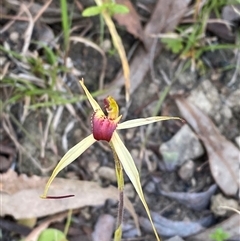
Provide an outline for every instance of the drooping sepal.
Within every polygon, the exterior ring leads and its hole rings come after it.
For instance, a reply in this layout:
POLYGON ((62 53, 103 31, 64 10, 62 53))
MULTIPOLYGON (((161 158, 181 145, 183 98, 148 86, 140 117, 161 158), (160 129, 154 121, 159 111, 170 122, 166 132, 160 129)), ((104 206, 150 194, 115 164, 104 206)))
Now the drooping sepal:
MULTIPOLYGON (((55 197, 47 195, 49 189, 51 184, 59 172, 64 169, 64 168, 70 164, 78 157, 88 148, 96 141, 93 136, 92 134, 90 135, 81 141, 73 147, 64 155, 55 168, 52 173, 52 174, 49 179, 45 186, 44 192, 41 196, 41 198, 46 199, 52 199, 55 197)), ((72 195, 65 195, 63 196, 57 196, 58 200, 60 198, 62 198, 72 197, 72 195)))

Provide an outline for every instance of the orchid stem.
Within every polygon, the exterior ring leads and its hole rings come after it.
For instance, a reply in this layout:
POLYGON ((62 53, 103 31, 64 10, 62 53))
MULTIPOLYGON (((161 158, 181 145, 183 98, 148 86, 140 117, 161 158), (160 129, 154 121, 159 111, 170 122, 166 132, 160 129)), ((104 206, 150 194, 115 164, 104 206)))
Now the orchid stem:
POLYGON ((114 241, 120 241, 122 236, 122 226, 124 207, 124 191, 123 193, 124 188, 124 184, 123 169, 122 165, 119 159, 111 142, 110 141, 110 145, 112 150, 115 163, 115 168, 117 179, 119 194, 118 214, 117 218, 116 229, 116 230, 114 234, 114 241))

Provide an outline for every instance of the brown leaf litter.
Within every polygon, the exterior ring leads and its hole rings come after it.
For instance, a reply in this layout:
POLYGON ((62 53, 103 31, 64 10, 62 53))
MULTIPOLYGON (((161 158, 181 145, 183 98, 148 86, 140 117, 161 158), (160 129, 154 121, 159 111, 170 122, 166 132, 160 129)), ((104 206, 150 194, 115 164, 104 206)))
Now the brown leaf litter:
POLYGON ((114 18, 118 23, 120 25, 125 26, 127 31, 135 36, 135 37, 141 39, 139 40, 143 40, 143 30, 141 24, 140 19, 131 1, 127 0, 119 0, 115 1, 119 4, 122 4, 126 6, 129 10, 129 12, 125 14, 116 14, 115 13, 114 18))
POLYGON ((217 186, 214 184, 206 191, 205 192, 195 193, 175 192, 166 192, 162 190, 160 190, 160 194, 164 196, 168 197, 175 200, 189 208, 193 210, 200 211, 204 210, 209 204, 211 198, 214 193, 216 192, 217 186))
MULTIPOLYGON (((157 231, 160 235, 168 237, 177 236, 175 235, 182 237, 187 237, 195 234, 203 230, 207 227, 211 225, 213 223, 214 219, 212 215, 207 216, 196 221, 174 221, 166 218, 155 212, 151 212, 154 223, 157 231)), ((151 230, 151 226, 149 220, 145 218, 141 217, 140 216, 139 222, 140 220, 140 225, 144 230, 149 231, 151 230)))
POLYGON ((239 149, 232 143, 225 138, 219 131, 210 118, 199 109, 191 103, 185 99, 180 97, 176 99, 176 103, 178 107, 181 112, 184 119, 190 124, 204 144, 207 152, 210 166, 211 172, 216 182, 223 192, 227 195, 236 195, 239 190, 240 184, 240 178, 239 174, 240 170, 239 164, 240 158, 239 160, 240 153, 239 149))
MULTIPOLYGON (((158 0, 156 4, 150 20, 147 24, 144 30, 144 46, 139 46, 130 64, 130 77, 131 83, 130 94, 132 94, 141 83, 146 74, 150 67, 155 56, 159 53, 161 44, 156 40, 149 36, 161 32, 168 32, 172 30, 177 26, 187 9, 188 5, 190 1, 188 0, 181 1, 173 0, 166 1, 162 0, 158 0)), ((109 90, 105 95, 110 95, 115 97, 115 99, 120 99, 121 94, 120 93, 124 82, 124 78, 120 72, 114 81, 111 82, 110 86, 108 86, 109 90)))
MULTIPOLYGON (((25 174, 18 176, 16 172, 9 170, 8 172, 0 175, 1 199, 2 205, 1 216, 10 215, 17 219, 37 217, 42 217, 71 209, 75 209, 87 206, 92 206, 103 205, 107 199, 111 199, 118 200, 119 196, 118 190, 116 187, 110 186, 106 188, 101 187, 97 183, 88 181, 72 180, 57 178, 54 181, 50 191, 51 195, 59 195, 74 194, 76 197, 65 199, 51 200, 47 199, 45 200, 40 198, 48 178, 42 178, 38 176, 27 177, 25 174)), ((126 196, 125 198, 125 207, 132 216, 138 228, 137 216, 132 204, 126 196)))

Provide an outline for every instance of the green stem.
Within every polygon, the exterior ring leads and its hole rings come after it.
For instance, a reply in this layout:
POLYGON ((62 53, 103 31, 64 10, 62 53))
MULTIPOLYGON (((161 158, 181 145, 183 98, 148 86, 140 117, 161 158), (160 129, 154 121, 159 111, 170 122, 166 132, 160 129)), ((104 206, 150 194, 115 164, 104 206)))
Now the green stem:
POLYGON ((123 193, 124 188, 124 184, 123 169, 122 165, 119 159, 111 142, 109 143, 112 150, 115 163, 115 168, 117 179, 119 194, 118 214, 117 219, 116 227, 117 227, 115 232, 114 235, 114 241, 120 241, 122 236, 122 226, 124 207, 124 191, 123 193))
POLYGON ((66 225, 65 225, 64 229, 64 233, 65 237, 67 236, 71 222, 72 214, 72 210, 71 208, 68 212, 66 225))

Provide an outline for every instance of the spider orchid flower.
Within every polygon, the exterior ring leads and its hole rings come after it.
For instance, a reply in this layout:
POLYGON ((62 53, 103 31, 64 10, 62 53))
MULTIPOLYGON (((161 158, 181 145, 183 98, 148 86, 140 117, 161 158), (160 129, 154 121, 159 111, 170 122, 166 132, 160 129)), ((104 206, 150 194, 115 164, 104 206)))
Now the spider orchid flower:
MULTIPOLYGON (((83 80, 79 81, 94 111, 91 121, 92 121, 92 133, 69 150, 62 158, 57 165, 49 179, 46 185, 42 198, 62 198, 60 197, 47 196, 50 185, 59 172, 81 155, 84 151, 97 141, 107 141, 112 149, 115 162, 115 167, 120 197, 119 200, 119 205, 117 227, 114 239, 116 241, 121 239, 122 232, 121 227, 123 211, 123 190, 124 186, 123 173, 123 168, 133 185, 145 209, 152 226, 153 230, 158 241, 161 241, 154 226, 149 209, 144 197, 140 181, 140 177, 133 159, 131 155, 117 133, 118 130, 131 128, 154 123, 159 121, 175 119, 181 120, 180 118, 176 117, 157 116, 153 117, 136 119, 131 120, 120 123, 121 115, 119 117, 119 109, 117 104, 113 97, 109 96, 104 101, 106 111, 108 115, 106 116, 100 106, 94 99, 84 84, 83 80)), ((67 196, 62 196, 63 198, 73 196, 72 194, 67 196)))

